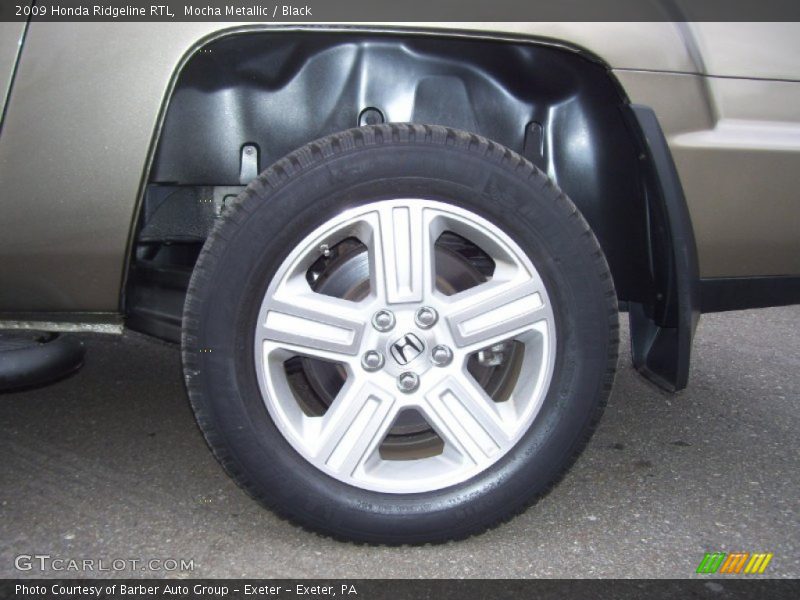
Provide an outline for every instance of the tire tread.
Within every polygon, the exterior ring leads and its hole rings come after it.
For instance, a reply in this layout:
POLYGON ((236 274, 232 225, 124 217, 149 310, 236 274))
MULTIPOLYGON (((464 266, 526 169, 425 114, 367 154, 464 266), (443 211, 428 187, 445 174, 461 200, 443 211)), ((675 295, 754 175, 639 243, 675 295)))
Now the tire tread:
MULTIPOLYGON (((588 223, 574 204, 548 176, 524 157, 482 136, 442 126, 401 123, 392 123, 355 128, 326 136, 290 153, 260 174, 225 211, 213 228, 200 254, 187 290, 182 325, 182 358, 187 392, 199 426, 208 446, 218 461, 237 484, 253 498, 283 518, 309 531, 321 533, 312 525, 287 513, 266 494, 259 491, 224 445, 222 438, 206 408, 206 399, 196 376, 200 369, 199 359, 198 330, 200 323, 201 298, 230 233, 245 219, 260 206, 264 195, 274 193, 303 172, 332 157, 360 151, 364 147, 391 145, 422 144, 451 147, 484 157, 510 172, 537 184, 566 219, 576 221, 576 237, 592 259, 597 278, 602 284, 610 337, 608 359, 598 392, 599 399, 593 414, 589 415, 581 437, 574 444, 569 458, 547 488, 514 511, 478 528, 465 527, 442 537, 436 543, 467 538, 497 527, 522 513, 552 490, 579 457, 595 432, 613 387, 618 358, 619 328, 617 297, 609 267, 601 248, 588 223)), ((420 545, 408 542, 394 543, 355 542, 349 538, 326 532, 321 534, 341 541, 363 545, 420 545)))

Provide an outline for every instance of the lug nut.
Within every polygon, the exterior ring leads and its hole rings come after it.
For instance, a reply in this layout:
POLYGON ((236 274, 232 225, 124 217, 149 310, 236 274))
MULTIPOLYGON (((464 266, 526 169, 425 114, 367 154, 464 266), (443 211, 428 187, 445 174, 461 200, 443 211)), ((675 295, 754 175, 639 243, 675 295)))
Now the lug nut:
POLYGON ((391 330, 395 324, 395 318, 393 312, 386 310, 378 310, 373 316, 372 321, 373 325, 378 331, 385 332, 391 330))
POLYGON ((421 329, 428 329, 434 325, 437 321, 438 317, 436 310, 430 307, 422 307, 415 313, 415 322, 421 329))
POLYGON ((418 375, 412 372, 404 372, 398 377, 397 384, 400 391, 406 393, 413 393, 419 386, 419 379, 418 375))
POLYGON ((442 345, 436 345, 431 351, 431 360, 436 366, 443 367, 449 365, 453 358, 453 352, 448 346, 442 345))
POLYGON ((384 364, 384 357, 380 352, 373 350, 369 350, 363 354, 361 361, 362 367, 367 371, 373 372, 381 369, 384 364))

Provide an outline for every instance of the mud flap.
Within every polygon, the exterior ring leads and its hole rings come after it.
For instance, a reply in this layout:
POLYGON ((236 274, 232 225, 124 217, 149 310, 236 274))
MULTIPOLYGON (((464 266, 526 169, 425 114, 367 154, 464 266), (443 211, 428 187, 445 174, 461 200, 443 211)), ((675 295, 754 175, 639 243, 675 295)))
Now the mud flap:
POLYGON ((686 387, 688 381, 692 341, 700 313, 699 274, 697 251, 692 224, 680 180, 664 135, 653 110, 647 106, 630 105, 642 135, 643 151, 650 167, 647 177, 648 225, 651 270, 655 291, 654 297, 649 304, 629 302, 629 314, 633 365, 644 377, 668 391, 677 391, 686 387))

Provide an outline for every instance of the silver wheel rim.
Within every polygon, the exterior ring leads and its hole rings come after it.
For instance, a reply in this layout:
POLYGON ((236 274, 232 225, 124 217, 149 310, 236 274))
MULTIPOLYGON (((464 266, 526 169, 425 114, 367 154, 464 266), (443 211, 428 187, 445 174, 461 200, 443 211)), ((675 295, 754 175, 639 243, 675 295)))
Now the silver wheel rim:
POLYGON ((418 493, 440 489, 466 481, 487 469, 512 449, 530 427, 539 412, 551 380, 555 358, 556 336, 552 306, 542 279, 529 258, 513 240, 498 227, 474 213, 446 203, 417 199, 377 201, 342 213, 308 235, 284 260, 270 283, 261 305, 255 333, 256 370, 265 406, 279 431, 302 457, 328 475, 356 487, 384 493, 418 493), (369 292, 357 301, 315 292, 307 277, 313 263, 346 239, 355 239, 364 245, 369 267, 369 292), (437 240, 445 231, 463 237, 491 257, 493 272, 488 280, 449 295, 439 289, 437 240), (323 414, 310 414, 299 404, 285 367, 294 357, 333 362, 346 379, 323 414), (405 411, 416 411, 441 441, 439 451, 431 455, 390 458, 383 449, 405 411), (472 368, 478 362, 514 375, 502 399, 493 396, 477 381, 472 368))

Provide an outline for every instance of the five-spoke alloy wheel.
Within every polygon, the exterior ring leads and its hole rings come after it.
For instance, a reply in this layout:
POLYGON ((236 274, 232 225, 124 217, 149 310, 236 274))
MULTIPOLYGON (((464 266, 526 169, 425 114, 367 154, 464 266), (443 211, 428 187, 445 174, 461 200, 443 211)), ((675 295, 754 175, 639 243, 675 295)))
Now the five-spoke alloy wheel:
POLYGON ((454 539, 482 531, 524 509, 559 477, 587 441, 610 389, 616 362, 617 316, 614 286, 598 243, 570 200, 532 165, 508 149, 478 136, 440 127, 413 125, 380 125, 345 131, 309 144, 275 164, 252 183, 221 220, 207 242, 193 275, 184 312, 183 358, 187 387, 199 423, 218 460, 247 491, 278 513, 302 525, 342 538, 385 543, 413 543, 454 539))
MULTIPOLYGON (((256 367, 263 396, 272 419, 297 452, 322 471, 343 482, 379 492, 412 493, 440 489, 466 480, 487 468, 517 443, 537 414, 554 366, 556 334, 550 300, 542 280, 527 255, 498 227, 475 214, 453 205, 423 199, 397 199, 374 202, 346 211, 321 225, 295 248, 283 262, 267 290, 256 325, 255 340, 256 367), (359 277, 339 282, 342 288, 365 291, 357 300, 325 294, 309 285, 309 270, 321 257, 320 247, 332 252, 345 240, 360 247, 367 267, 359 277), (344 376, 340 388, 324 412, 307 412, 285 364, 298 356, 334 364, 344 376), (452 294, 454 273, 473 268, 468 259, 454 251, 450 261, 464 263, 461 269, 449 269, 437 255, 445 252, 437 242, 445 234, 457 235, 461 244, 482 251, 481 259, 492 266, 490 278, 473 277, 474 285, 452 294), (386 452, 387 438, 403 437, 401 424, 413 419, 439 441, 435 453, 429 440, 405 440, 403 452, 386 452), (506 371, 505 387, 486 389, 469 369, 472 356, 486 368, 506 371)), ((341 267, 328 277, 347 278, 351 272, 341 267)))

